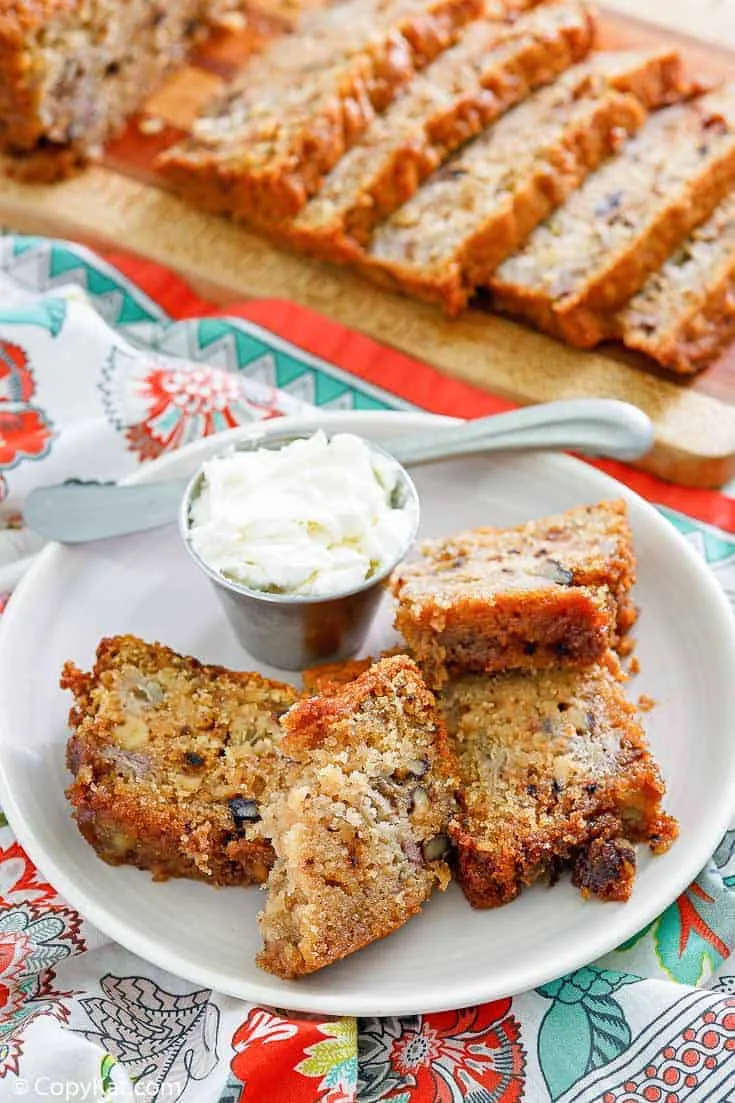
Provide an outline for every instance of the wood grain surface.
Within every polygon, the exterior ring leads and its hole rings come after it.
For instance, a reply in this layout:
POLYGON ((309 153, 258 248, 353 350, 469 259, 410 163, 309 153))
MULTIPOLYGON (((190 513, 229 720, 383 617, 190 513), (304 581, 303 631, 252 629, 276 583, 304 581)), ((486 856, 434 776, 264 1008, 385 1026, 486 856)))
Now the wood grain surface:
MULTIPOLYGON (((0 179, 0 222, 16 230, 66 237, 92 244, 126 249, 165 264, 184 275, 197 291, 223 304, 245 296, 294 300, 426 361, 447 373, 524 404, 571 396, 611 396, 633 401, 649 414, 656 424, 656 446, 643 465, 664 477, 693 486, 721 486, 735 475, 735 348, 698 378, 683 382, 655 368, 644 359, 606 348, 594 353, 576 351, 525 328, 474 308, 457 321, 446 321, 437 309, 374 288, 352 273, 279 251, 238 225, 197 211, 166 191, 152 166, 157 153, 185 133, 200 106, 240 68, 250 52, 279 26, 286 25, 294 9, 280 0, 261 0, 268 5, 268 16, 251 21, 246 29, 220 33, 205 52, 169 79, 109 150, 104 164, 57 185, 29 185, 10 178, 0 179)), ((669 44, 681 47, 692 75, 735 78, 735 52, 606 10, 601 14, 601 46, 624 47, 669 44)), ((735 3, 724 3, 732 18, 732 39, 735 44, 735 3)), ((694 0, 701 17, 713 0, 694 0)), ((692 31, 694 17, 690 11, 688 23, 680 19, 678 25, 692 31)), ((668 9, 677 10, 682 5, 666 3, 668 9)), ((648 13, 645 1, 636 8, 648 13)))

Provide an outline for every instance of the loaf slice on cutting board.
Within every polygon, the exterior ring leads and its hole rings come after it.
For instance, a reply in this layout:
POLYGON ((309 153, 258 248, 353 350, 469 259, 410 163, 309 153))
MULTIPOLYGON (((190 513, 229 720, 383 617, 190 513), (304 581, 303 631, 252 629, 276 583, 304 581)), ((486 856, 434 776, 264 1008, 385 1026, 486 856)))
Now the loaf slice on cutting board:
POLYGON ((659 363, 679 373, 690 374, 704 368, 726 350, 735 338, 735 196, 730 196, 716 210, 712 217, 695 229, 659 270, 652 275, 639 293, 626 305, 613 322, 615 333, 628 347, 646 353, 659 363))

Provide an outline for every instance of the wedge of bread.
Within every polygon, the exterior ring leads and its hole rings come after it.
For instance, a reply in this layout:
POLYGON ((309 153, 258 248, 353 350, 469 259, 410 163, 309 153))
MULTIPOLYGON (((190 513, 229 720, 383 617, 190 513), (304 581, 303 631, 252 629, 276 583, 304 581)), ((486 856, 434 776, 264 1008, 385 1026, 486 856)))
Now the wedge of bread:
POLYGON ((447 825, 453 810, 454 764, 447 747, 446 732, 415 664, 404 656, 381 660, 356 679, 327 696, 305 700, 285 716, 283 750, 294 762, 288 782, 263 807, 264 828, 271 837, 277 858, 267 884, 268 896, 260 921, 264 947, 257 960, 261 967, 282 977, 294 977, 315 971, 393 932, 419 911, 435 887, 446 887, 449 880, 447 825))

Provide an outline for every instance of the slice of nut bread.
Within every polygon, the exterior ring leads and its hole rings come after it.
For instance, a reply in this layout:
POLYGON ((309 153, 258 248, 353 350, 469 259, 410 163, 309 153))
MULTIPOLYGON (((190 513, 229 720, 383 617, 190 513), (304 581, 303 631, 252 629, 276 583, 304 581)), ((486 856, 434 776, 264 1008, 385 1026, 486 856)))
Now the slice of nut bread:
POLYGON ((283 751, 295 761, 287 783, 263 804, 263 826, 271 838, 277 858, 267 884, 268 896, 260 921, 264 947, 257 960, 261 967, 282 977, 295 977, 315 971, 391 933, 419 911, 436 886, 444 888, 449 880, 447 824, 453 809, 454 766, 432 695, 426 688, 414 663, 403 655, 379 661, 354 681, 327 695, 303 700, 284 717, 283 751))
POLYGON ((694 230, 657 272, 652 275, 642 289, 623 309, 615 320, 615 333, 628 347, 645 353, 662 365, 678 373, 690 374, 706 368, 735 340, 735 197, 730 196, 716 210, 712 217, 694 230))
POLYGON ((635 843, 647 843, 657 854, 667 849, 677 836, 677 823, 662 810, 663 781, 648 748, 636 711, 623 695, 617 661, 611 654, 599 665, 585 671, 514 672, 496 675, 464 675, 451 682, 440 695, 440 704, 460 770, 459 813, 450 825, 450 835, 457 848, 457 877, 471 905, 483 908, 509 903, 526 885, 543 878, 554 879, 563 868, 571 868, 573 881, 584 894, 621 902, 630 896, 636 867, 635 843))
POLYGON ((128 635, 101 640, 92 672, 84 673, 71 663, 65 665, 60 684, 76 698, 69 717, 72 730, 66 758, 74 779, 67 793, 80 831, 103 859, 112 864, 129 864, 152 872, 156 880, 182 875, 221 884, 245 884, 265 881, 274 854, 262 831, 259 804, 266 790, 278 781, 283 765, 277 750, 280 735, 279 718, 298 698, 294 688, 248 673, 236 673, 180 655, 169 649, 128 635))
POLYGON ((395 623, 432 686, 441 686, 452 672, 539 668, 560 665, 585 666, 599 660, 609 647, 620 643, 637 616, 629 593, 635 580, 635 562, 625 502, 615 501, 575 509, 510 529, 478 529, 421 544, 418 559, 400 565, 390 583, 398 604, 395 623))

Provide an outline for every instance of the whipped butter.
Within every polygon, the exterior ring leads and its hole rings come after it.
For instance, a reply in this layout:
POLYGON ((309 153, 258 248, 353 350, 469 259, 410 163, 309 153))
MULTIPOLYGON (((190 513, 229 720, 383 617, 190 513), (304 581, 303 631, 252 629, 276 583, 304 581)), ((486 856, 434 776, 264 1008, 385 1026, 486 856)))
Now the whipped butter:
POLYGON ((190 506, 189 538, 194 551, 207 565, 227 579, 258 591, 306 596, 324 596, 350 592, 391 566, 407 549, 417 518, 412 507, 395 503, 400 480, 400 467, 353 434, 338 434, 329 439, 322 431, 279 448, 235 452, 204 463, 200 489, 190 506))

